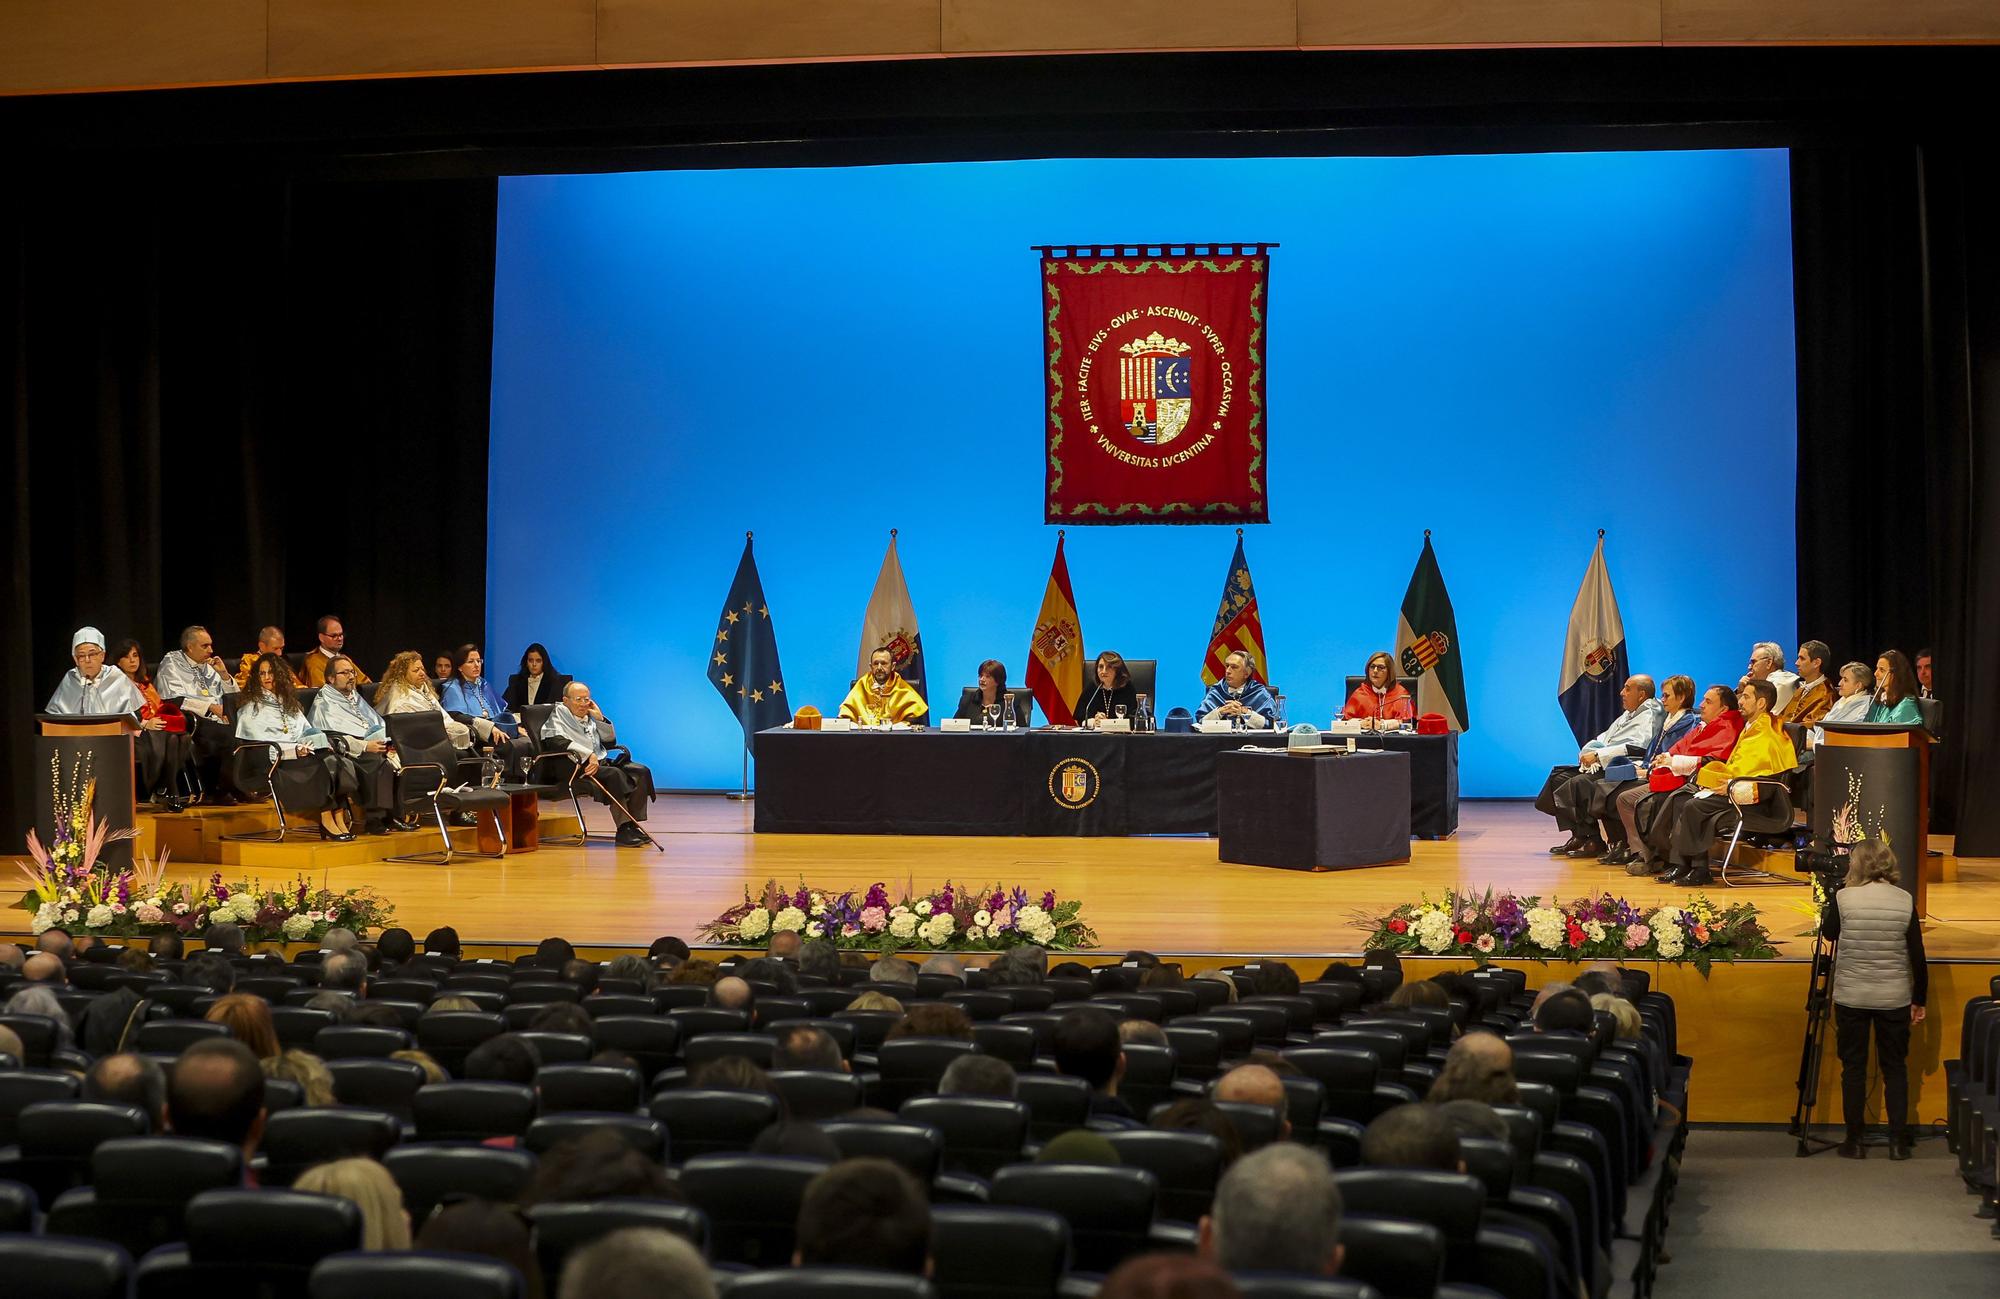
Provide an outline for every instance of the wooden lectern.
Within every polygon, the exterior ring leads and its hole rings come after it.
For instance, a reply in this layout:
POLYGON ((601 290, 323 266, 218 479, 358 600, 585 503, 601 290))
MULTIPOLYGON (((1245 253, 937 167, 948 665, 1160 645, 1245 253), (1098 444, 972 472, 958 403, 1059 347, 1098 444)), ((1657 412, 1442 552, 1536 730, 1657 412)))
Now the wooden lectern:
POLYGON ((1850 819, 1867 838, 1884 837, 1897 855, 1901 885, 1914 897, 1918 916, 1927 915, 1927 887, 1933 869, 1928 854, 1930 751, 1935 739, 1924 726, 1851 722, 1822 722, 1823 739, 1813 760, 1813 837, 1829 843, 1846 841, 1836 830, 1836 819, 1850 819))
MULTIPOLYGON (((136 827, 136 793, 134 775, 134 743, 140 727, 132 715, 72 715, 40 714, 35 753, 36 831, 46 846, 57 828, 58 801, 82 797, 87 781, 95 781, 95 796, 89 812, 113 830, 136 827)), ((107 845, 100 858, 108 865, 129 865, 133 852, 131 841, 107 845)))

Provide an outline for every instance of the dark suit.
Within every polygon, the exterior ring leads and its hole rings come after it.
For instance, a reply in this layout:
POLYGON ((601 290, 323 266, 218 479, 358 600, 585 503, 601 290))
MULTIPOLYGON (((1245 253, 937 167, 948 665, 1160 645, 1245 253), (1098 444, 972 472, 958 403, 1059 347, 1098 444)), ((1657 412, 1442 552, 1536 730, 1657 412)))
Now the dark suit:
POLYGON ((1137 717, 1137 692, 1129 682, 1124 686, 1108 689, 1093 683, 1084 691, 1075 715, 1080 723, 1094 716, 1117 717, 1117 706, 1125 706, 1127 719, 1137 717))
MULTIPOLYGON (((574 678, 562 674, 545 672, 540 692, 533 702, 539 704, 561 704, 564 689, 574 678)), ((527 673, 518 671, 511 675, 502 699, 509 709, 517 713, 530 702, 527 698, 527 673)))
MULTIPOLYGON (((978 723, 983 721, 983 712, 980 689, 976 685, 962 688, 961 697, 954 717, 978 723)), ((1033 698, 1031 693, 1023 689, 1009 689, 1005 693, 1014 710, 1016 725, 1026 728, 1031 725, 1033 698)))

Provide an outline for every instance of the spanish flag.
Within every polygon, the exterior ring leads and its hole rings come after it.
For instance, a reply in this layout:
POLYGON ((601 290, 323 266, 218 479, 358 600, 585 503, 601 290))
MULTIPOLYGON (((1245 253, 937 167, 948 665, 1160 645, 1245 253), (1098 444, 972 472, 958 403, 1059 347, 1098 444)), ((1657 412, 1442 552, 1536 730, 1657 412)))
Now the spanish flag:
POLYGON ((1258 605, 1239 530, 1235 553, 1225 577, 1225 583, 1203 666, 1202 679, 1205 685, 1215 685, 1221 678, 1228 654, 1241 650, 1248 655, 1253 676, 1268 685, 1270 679, 1258 605))
POLYGON ((1082 636, 1064 553, 1063 534, 1059 531, 1054 561, 1032 637, 1026 683, 1052 725, 1076 725, 1074 709, 1083 692, 1085 672, 1082 636))

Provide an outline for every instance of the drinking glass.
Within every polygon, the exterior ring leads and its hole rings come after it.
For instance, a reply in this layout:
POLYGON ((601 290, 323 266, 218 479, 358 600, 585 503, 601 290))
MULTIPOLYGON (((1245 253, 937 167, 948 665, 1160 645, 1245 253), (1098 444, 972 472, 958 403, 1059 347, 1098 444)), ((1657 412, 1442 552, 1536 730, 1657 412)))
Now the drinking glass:
POLYGON ((1127 718, 1128 709, 1126 705, 1120 704, 1115 706, 1115 715, 1118 720, 1123 721, 1127 718))
POLYGON ((985 719, 985 728, 990 729, 996 729, 999 723, 1001 706, 997 704, 987 704, 984 709, 985 719))

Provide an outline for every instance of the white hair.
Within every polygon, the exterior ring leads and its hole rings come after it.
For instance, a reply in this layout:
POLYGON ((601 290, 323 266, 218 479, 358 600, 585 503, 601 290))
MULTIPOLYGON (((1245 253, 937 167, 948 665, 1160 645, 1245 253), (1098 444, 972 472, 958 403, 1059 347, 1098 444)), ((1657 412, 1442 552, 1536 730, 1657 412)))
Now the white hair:
POLYGON ((1785 661, 1784 651, 1778 643, 1772 642, 1758 642, 1753 647, 1753 656, 1765 658, 1781 668, 1785 661))

